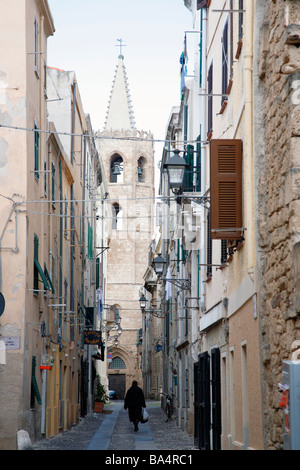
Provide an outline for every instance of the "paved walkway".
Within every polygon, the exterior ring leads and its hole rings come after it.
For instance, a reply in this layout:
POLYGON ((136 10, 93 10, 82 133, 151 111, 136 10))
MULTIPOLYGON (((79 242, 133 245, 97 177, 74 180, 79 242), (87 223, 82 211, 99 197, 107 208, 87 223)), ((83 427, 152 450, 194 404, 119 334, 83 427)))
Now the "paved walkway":
POLYGON ((99 414, 93 413, 82 419, 80 423, 69 431, 64 432, 52 438, 40 441, 32 446, 33 450, 96 450, 101 451, 124 450, 128 451, 133 450, 139 451, 148 450, 152 451, 167 450, 188 451, 195 450, 193 437, 180 429, 176 424, 175 419, 166 422, 165 415, 160 406, 160 402, 152 401, 147 401, 147 410, 150 417, 148 423, 143 424, 139 423, 139 431, 134 432, 133 423, 129 423, 128 412, 123 409, 123 401, 115 401, 104 406, 104 413, 99 414))

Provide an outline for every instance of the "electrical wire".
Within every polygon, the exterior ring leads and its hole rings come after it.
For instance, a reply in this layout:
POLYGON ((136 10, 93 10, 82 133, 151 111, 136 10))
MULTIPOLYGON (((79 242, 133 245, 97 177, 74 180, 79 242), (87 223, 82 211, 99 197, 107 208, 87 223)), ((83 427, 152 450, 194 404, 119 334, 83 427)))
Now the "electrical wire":
POLYGON ((183 141, 167 139, 158 139, 137 137, 133 137, 127 136, 128 137, 106 136, 97 134, 87 134, 79 133, 81 134, 58 131, 29 128, 17 126, 7 125, 0 124, 0 128, 3 128, 13 130, 17 130, 31 132, 35 132, 49 134, 68 136, 74 137, 89 138, 97 140, 120 140, 122 141, 145 142, 177 144, 182 144, 182 145, 194 143, 201 143, 206 144, 210 141, 206 140, 202 141, 197 139, 193 140, 183 140, 183 141))

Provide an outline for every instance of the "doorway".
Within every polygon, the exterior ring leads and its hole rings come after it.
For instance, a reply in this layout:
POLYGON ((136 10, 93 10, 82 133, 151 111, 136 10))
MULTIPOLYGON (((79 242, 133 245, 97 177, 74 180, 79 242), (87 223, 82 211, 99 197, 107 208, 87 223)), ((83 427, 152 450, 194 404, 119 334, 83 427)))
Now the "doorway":
POLYGON ((110 374, 109 377, 109 390, 113 390, 116 391, 118 401, 119 400, 123 400, 125 396, 126 388, 126 378, 125 374, 110 374))

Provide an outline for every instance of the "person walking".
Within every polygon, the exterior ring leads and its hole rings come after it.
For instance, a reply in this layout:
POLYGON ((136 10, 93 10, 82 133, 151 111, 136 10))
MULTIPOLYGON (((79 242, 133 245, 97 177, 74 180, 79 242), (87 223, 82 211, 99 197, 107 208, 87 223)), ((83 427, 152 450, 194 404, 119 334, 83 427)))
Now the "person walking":
POLYGON ((128 390, 125 397, 124 404, 124 409, 127 410, 128 408, 129 418, 130 422, 134 422, 134 431, 138 431, 138 424, 142 419, 142 408, 146 408, 146 405, 143 391, 138 385, 137 381, 133 381, 131 386, 128 390))

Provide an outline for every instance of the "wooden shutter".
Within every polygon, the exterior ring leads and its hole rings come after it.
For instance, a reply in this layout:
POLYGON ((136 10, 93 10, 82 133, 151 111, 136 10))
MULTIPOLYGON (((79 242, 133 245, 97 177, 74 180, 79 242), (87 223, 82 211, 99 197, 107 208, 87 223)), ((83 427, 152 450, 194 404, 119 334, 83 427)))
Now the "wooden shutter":
POLYGON ((211 218, 211 237, 214 239, 227 239, 232 240, 241 238, 243 230, 242 205, 242 141, 237 139, 211 140, 210 151, 210 184, 211 218))

